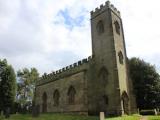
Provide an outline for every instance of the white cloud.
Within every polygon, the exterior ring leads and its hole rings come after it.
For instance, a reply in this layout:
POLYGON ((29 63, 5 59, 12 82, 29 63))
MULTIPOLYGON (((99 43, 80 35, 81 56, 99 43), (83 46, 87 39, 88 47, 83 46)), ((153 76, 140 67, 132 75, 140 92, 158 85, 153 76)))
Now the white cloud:
POLYGON ((159 66, 160 60, 160 58, 158 58, 158 55, 160 55, 160 47, 159 49, 160 40, 159 42, 160 35, 159 31, 158 33, 160 26, 160 22, 159 24, 160 18, 159 12, 160 8, 159 7, 160 1, 154 0, 152 2, 148 0, 140 0, 142 1, 136 0, 126 0, 124 1, 126 4, 121 3, 120 9, 121 9, 124 26, 126 42, 127 46, 127 52, 129 57, 133 57, 134 56, 142 58, 151 63, 156 65, 159 70, 160 64, 159 66))
MULTIPOLYGON (((90 23, 90 11, 99 6, 100 4, 105 3, 105 0, 83 0, 79 1, 77 0, 47 0, 48 1, 40 0, 29 0, 25 1, 17 0, 12 1, 8 0, 4 1, 0 0, 0 58, 6 58, 16 69, 20 69, 24 67, 36 67, 41 73, 46 72, 52 71, 59 68, 77 61, 78 60, 91 55, 91 46, 90 23), (59 15, 60 11, 67 11, 68 16, 72 19, 76 21, 80 16, 84 18, 81 25, 73 24, 72 28, 65 24, 65 18, 61 15, 59 15)), ((124 1, 110 0, 121 12, 124 26, 128 57, 134 56, 143 58, 149 62, 158 66, 158 63, 160 63, 160 58, 157 58, 157 55, 160 55, 159 42, 160 35, 159 33, 160 23, 159 25, 160 17, 158 11, 160 11, 159 5, 159 1, 155 0, 152 3, 148 0, 122 0, 124 1)))

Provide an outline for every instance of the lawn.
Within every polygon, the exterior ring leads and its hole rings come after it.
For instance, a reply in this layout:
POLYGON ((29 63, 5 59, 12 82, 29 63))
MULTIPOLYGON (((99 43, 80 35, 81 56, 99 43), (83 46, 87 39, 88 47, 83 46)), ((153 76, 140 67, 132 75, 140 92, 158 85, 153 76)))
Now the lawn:
POLYGON ((148 116, 148 120, 160 120, 160 116, 148 116))
MULTIPOLYGON (((42 114, 37 118, 32 118, 32 116, 30 115, 22 115, 18 114, 16 115, 10 115, 12 116, 8 119, 3 118, 5 117, 0 116, 0 120, 99 120, 99 118, 97 117, 92 116, 88 116, 72 115, 56 114, 42 114)), ((104 119, 106 120, 141 120, 139 119, 143 116, 136 115, 132 115, 134 116, 125 116, 121 117, 109 118, 104 119)), ((148 120, 160 120, 160 116, 147 116, 148 120)))
POLYGON ((106 118, 106 120, 138 120, 142 117, 139 115, 134 115, 130 116, 125 116, 112 118, 106 118))
POLYGON ((1 117, 0 116, 0 120, 99 120, 98 117, 86 116, 75 115, 71 115, 57 114, 41 114, 39 117, 35 118, 34 118, 30 115, 10 115, 12 116, 8 119, 5 119, 1 117))

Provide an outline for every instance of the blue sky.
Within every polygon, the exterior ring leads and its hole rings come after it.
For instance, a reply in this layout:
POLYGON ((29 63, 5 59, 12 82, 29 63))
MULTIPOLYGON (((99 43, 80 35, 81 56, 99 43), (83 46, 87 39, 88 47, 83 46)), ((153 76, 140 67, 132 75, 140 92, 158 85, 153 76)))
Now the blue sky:
POLYGON ((83 25, 84 19, 85 16, 81 15, 81 16, 76 17, 76 19, 71 17, 68 9, 64 9, 66 10, 62 10, 58 12, 57 16, 59 16, 63 18, 64 18, 64 23, 71 31, 74 26, 75 26, 79 27, 83 25))
MULTIPOLYGON (((27 1, 17 0, 12 1, 10 0, 0 0, 0 58, 6 58, 11 65, 17 70, 25 67, 29 68, 32 67, 36 67, 41 74, 45 72, 49 73, 50 72, 71 64, 91 55, 91 44, 90 21, 90 11, 101 5, 99 4, 104 4, 106 0, 46 0, 48 1, 40 0, 25 0, 27 1)), ((152 64, 155 64, 158 71, 160 72, 160 34, 159 30, 160 26, 160 15, 159 13, 160 9, 159 5, 160 1, 156 0, 151 1, 149 0, 110 0, 121 12, 124 28, 127 52, 129 58, 134 56, 139 57, 152 64)))

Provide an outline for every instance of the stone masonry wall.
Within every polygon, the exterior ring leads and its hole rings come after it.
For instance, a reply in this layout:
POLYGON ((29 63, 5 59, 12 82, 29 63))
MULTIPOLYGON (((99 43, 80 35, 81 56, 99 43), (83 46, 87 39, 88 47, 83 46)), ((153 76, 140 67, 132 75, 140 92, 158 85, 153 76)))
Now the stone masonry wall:
POLYGON ((40 110, 42 113, 42 96, 45 91, 47 94, 47 112, 86 112, 87 110, 86 103, 85 105, 86 98, 84 92, 85 94, 85 82, 84 75, 85 71, 83 71, 78 73, 77 73, 67 77, 45 84, 36 88, 36 104, 39 104, 40 106, 40 110), (70 105, 68 101, 68 97, 67 93, 70 86, 73 86, 75 88, 76 92, 75 99, 75 103, 72 105, 70 105), (53 94, 55 90, 58 90, 60 94, 59 106, 54 106, 53 95, 53 94))
POLYGON ((36 104, 39 105, 40 105, 40 111, 42 112, 43 97, 43 93, 46 93, 47 95, 47 112, 77 112, 81 113, 86 114, 88 109, 87 106, 87 81, 86 74, 88 70, 90 60, 93 58, 89 57, 88 58, 73 64, 55 72, 47 75, 46 74, 42 76, 38 82, 36 84, 36 104), (75 103, 72 105, 69 104, 68 97, 67 93, 70 86, 72 86, 75 88, 76 92, 75 99, 75 103), (54 102, 53 95, 55 90, 58 90, 60 94, 59 104, 58 106, 54 106, 54 102))

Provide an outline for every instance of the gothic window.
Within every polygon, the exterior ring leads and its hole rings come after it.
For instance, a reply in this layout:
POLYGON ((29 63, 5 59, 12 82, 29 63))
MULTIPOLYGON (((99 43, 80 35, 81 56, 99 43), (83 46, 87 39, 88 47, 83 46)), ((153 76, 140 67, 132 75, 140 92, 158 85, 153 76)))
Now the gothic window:
POLYGON ((97 32, 99 35, 103 33, 104 31, 104 25, 102 20, 101 20, 97 23, 96 30, 97 28, 97 32))
POLYGON ((103 96, 104 104, 107 105, 108 105, 108 96, 106 95, 103 96))
POLYGON ((43 113, 47 112, 47 96, 46 92, 44 92, 42 98, 42 111, 43 113))
POLYGON ((106 84, 108 81, 108 72, 106 68, 104 67, 102 67, 99 72, 99 77, 101 84, 106 85, 106 84))
POLYGON ((55 90, 53 96, 54 102, 54 106, 58 106, 59 105, 59 101, 60 95, 58 90, 55 90))
POLYGON ((68 103, 70 104, 74 104, 75 102, 75 97, 76 91, 74 87, 72 86, 70 86, 68 90, 68 103))
POLYGON ((123 54, 120 50, 120 52, 118 54, 120 64, 123 64, 123 58, 124 60, 123 54))
POLYGON ((120 26, 118 22, 119 21, 115 21, 114 25, 115 24, 116 33, 120 35, 120 26))

